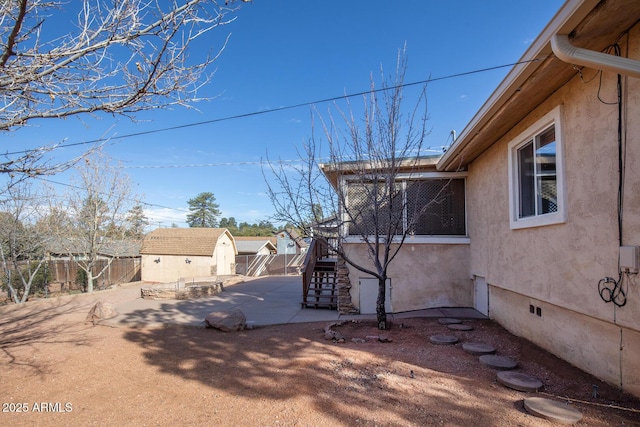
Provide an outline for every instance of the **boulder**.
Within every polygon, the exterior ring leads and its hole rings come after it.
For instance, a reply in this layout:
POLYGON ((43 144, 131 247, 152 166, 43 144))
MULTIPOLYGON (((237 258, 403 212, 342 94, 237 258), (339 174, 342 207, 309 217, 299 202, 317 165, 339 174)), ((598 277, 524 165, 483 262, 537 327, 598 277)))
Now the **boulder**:
POLYGON ((334 322, 328 325, 324 329, 324 338, 327 340, 333 340, 341 343, 345 343, 345 337, 339 332, 332 329, 335 327, 341 326, 346 322, 342 321, 334 322))
POLYGON ((85 320, 85 324, 90 322, 95 325, 103 320, 112 318, 117 316, 117 313, 112 304, 107 302, 103 302, 99 301, 92 307, 87 316, 85 320))
POLYGON ((213 328, 225 332, 233 332, 245 329, 246 325, 246 318, 243 312, 238 309, 220 312, 211 312, 205 319, 206 328, 213 328))

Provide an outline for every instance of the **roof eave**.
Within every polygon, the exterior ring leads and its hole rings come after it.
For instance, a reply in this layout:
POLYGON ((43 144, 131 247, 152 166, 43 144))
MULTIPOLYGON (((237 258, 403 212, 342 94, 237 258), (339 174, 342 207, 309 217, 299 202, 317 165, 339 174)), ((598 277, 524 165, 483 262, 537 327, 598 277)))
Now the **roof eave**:
POLYGON ((473 159, 462 156, 463 150, 468 147, 485 126, 501 109, 506 102, 518 91, 525 81, 535 73, 537 69, 543 65, 544 61, 553 55, 550 43, 551 38, 556 34, 568 34, 592 11, 600 0, 569 0, 561 8, 519 60, 480 109, 474 116, 453 144, 443 155, 437 164, 437 170, 442 171, 453 171, 465 168, 473 159))

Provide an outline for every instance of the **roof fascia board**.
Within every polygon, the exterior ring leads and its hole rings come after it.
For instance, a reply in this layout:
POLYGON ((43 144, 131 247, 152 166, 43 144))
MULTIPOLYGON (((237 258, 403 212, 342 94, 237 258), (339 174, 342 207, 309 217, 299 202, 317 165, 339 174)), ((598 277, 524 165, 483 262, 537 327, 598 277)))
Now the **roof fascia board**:
POLYGON ((481 130, 490 119, 535 71, 547 57, 553 54, 550 44, 551 38, 558 33, 569 34, 596 6, 601 0, 568 0, 560 9, 527 50, 515 66, 511 70, 467 125, 453 144, 443 155, 437 164, 437 169, 441 171, 446 170, 457 158, 462 151, 481 130))

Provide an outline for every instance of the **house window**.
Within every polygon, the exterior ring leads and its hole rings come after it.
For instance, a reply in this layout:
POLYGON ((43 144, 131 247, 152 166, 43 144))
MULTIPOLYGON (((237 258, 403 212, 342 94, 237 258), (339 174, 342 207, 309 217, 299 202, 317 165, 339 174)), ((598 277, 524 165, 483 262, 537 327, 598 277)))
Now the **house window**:
POLYGON ((405 232, 418 236, 466 236, 465 189, 465 178, 442 178, 408 179, 398 179, 391 185, 366 181, 351 181, 347 183, 347 200, 346 219, 348 223, 348 235, 375 235, 376 231, 382 235, 391 229, 391 235, 400 235, 405 232))
POLYGON ((558 107, 509 144, 510 155, 509 161, 511 212, 510 218, 511 228, 521 228, 539 226, 560 223, 565 221, 565 203, 563 199, 562 148, 560 134, 560 108, 558 107))

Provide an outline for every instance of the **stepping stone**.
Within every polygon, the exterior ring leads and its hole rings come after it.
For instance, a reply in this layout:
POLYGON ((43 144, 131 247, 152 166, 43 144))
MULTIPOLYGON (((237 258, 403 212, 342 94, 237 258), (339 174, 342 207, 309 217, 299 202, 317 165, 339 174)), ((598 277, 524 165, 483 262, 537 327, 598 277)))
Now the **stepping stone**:
POLYGON ((489 355, 483 355, 479 357, 480 362, 485 365, 498 370, 508 370, 516 368, 519 363, 510 358, 503 356, 492 355, 488 354, 489 355))
POLYGON ((457 324, 461 324, 462 322, 462 320, 454 318, 441 318, 437 320, 439 321, 438 322, 443 325, 457 324))
POLYGON ((436 335, 430 337, 430 341, 435 344, 444 345, 450 345, 454 344, 458 342, 458 338, 454 336, 442 335, 436 335))
POLYGON ((526 392, 537 392, 541 390, 544 384, 538 379, 520 372, 508 371, 501 371, 497 373, 497 381, 507 387, 516 390, 526 392))
POLYGON ((544 419, 561 424, 567 425, 576 423, 582 419, 582 414, 581 412, 565 403, 544 398, 538 397, 524 398, 524 406, 527 412, 544 419))
POLYGON ((474 329, 471 325, 461 324, 450 324, 446 326, 451 330, 466 331, 470 331, 474 329))
POLYGON ((495 347, 487 344, 481 343, 467 342, 462 345, 463 350, 473 355, 479 355, 492 354, 496 352, 495 347))

